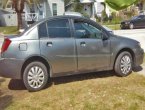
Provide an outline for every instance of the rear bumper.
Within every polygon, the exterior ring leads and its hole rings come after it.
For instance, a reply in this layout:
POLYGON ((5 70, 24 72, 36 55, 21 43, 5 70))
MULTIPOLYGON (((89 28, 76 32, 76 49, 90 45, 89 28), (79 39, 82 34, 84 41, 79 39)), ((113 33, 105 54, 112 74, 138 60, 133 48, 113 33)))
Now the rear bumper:
POLYGON ((144 55, 144 50, 142 49, 136 49, 135 52, 134 65, 134 67, 139 66, 143 63, 144 55))
POLYGON ((0 62, 0 76, 8 78, 19 79, 21 79, 21 70, 23 62, 23 60, 14 59, 10 58, 12 59, 8 58, 2 59, 1 57, 0 62))

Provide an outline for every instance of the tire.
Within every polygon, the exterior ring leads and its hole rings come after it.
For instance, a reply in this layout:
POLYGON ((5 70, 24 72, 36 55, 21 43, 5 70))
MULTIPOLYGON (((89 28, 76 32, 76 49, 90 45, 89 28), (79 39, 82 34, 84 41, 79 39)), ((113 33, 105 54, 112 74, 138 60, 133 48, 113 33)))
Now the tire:
POLYGON ((120 53, 117 58, 115 64, 114 69, 117 75, 121 76, 122 77, 128 76, 132 71, 133 63, 132 57, 130 53, 126 51, 125 51, 121 53, 120 53))
POLYGON ((27 89, 28 90, 32 92, 38 91, 44 89, 46 87, 49 77, 48 72, 46 67, 43 63, 36 61, 34 62, 33 62, 27 65, 24 71, 23 76, 23 80, 24 84, 27 89))
POLYGON ((130 29, 134 29, 134 25, 131 23, 129 26, 130 29))

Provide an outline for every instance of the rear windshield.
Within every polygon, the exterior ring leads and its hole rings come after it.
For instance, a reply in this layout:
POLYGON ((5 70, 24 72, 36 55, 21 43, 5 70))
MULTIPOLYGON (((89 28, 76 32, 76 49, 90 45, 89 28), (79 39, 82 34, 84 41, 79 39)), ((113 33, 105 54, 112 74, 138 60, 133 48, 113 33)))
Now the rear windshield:
POLYGON ((35 26, 41 22, 43 21, 41 20, 42 21, 38 21, 34 23, 30 26, 25 28, 25 30, 21 33, 19 34, 22 35, 35 26))

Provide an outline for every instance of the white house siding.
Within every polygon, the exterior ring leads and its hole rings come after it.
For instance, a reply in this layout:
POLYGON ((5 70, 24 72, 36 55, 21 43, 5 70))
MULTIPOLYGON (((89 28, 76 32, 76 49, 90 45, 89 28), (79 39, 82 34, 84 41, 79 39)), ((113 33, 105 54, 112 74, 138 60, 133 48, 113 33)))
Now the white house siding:
POLYGON ((63 15, 65 11, 64 4, 64 0, 48 0, 48 7, 50 8, 47 8, 47 13, 48 11, 47 15, 49 16, 53 16, 53 7, 52 9, 53 5, 52 7, 53 3, 56 3, 57 5, 57 15, 63 15))
MULTIPOLYGON (((101 3, 105 1, 106 0, 79 0, 81 1, 79 2, 84 4, 84 8, 85 6, 87 10, 84 10, 88 13, 91 13, 88 15, 92 15, 89 17, 94 17, 93 13, 94 14, 95 14, 99 16, 101 16, 101 14, 104 9, 104 7, 101 3)), ((105 10, 108 16, 110 16, 111 12, 109 8, 107 7, 109 6, 106 6, 106 10, 105 10)))
MULTIPOLYGON (((95 7, 95 11, 98 16, 101 16, 101 14, 104 9, 104 7, 101 3, 105 2, 103 1, 105 0, 96 0, 95 4, 94 2, 95 7)), ((110 16, 111 14, 111 12, 108 6, 106 6, 106 10, 105 10, 107 15, 110 16)))
POLYGON ((0 18, 0 26, 17 26, 17 14, 3 14, 0 18))
POLYGON ((95 9, 95 13, 99 16, 101 17, 102 11, 104 10, 104 6, 100 3, 102 2, 96 2, 94 3, 95 9))

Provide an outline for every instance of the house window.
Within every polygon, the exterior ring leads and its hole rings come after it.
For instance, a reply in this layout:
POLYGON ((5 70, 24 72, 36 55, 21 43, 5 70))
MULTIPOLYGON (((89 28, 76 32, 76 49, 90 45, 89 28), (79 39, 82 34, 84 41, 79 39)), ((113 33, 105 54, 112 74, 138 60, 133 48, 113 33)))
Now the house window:
POLYGON ((58 4, 54 3, 52 5, 53 12, 53 16, 57 16, 57 5, 58 4))

